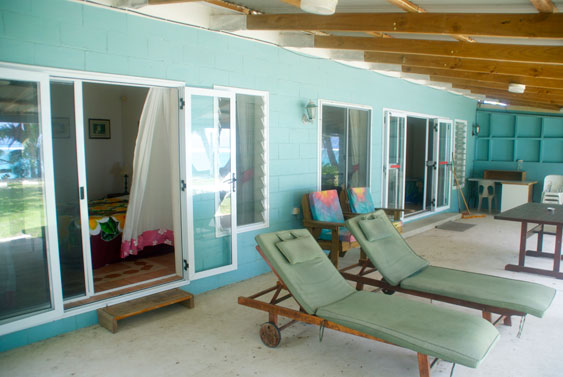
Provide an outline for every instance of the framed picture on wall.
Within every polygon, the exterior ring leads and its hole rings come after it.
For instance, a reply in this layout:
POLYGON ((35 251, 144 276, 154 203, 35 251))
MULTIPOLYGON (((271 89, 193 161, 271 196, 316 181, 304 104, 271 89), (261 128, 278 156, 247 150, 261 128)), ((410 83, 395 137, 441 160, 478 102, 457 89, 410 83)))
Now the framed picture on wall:
POLYGON ((110 121, 109 119, 89 119, 89 139, 111 139, 110 121))
POLYGON ((53 117, 52 120, 52 134, 53 138, 70 138, 70 125, 69 118, 59 117, 53 117))

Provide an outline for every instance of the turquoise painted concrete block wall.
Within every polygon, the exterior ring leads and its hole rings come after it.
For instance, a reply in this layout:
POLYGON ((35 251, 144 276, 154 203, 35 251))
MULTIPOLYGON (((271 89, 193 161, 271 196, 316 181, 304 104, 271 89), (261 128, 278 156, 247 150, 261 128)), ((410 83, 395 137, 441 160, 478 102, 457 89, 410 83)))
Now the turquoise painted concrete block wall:
MULTIPOLYGON (((371 156, 371 185, 376 204, 380 203, 381 187, 381 159, 383 109, 395 109, 468 121, 469 126, 474 122, 476 102, 471 99, 321 59, 308 57, 277 47, 204 30, 161 21, 82 3, 59 0, 0 0, 0 61, 13 63, 164 79, 178 80, 195 87, 229 86, 267 91, 270 95, 270 166, 270 231, 301 227, 301 219, 291 214, 294 207, 299 207, 302 194, 316 189, 317 173, 318 124, 302 124, 303 107, 309 99, 323 99, 371 106, 373 110, 371 156)), ((262 230, 240 234, 238 238, 239 266, 236 271, 192 282, 187 288, 195 294, 264 273, 269 270, 255 250, 254 236, 262 230)), ((80 321, 64 320, 40 326, 54 331, 40 331, 36 337, 37 327, 1 337, 0 349, 7 349, 95 322, 95 315, 82 315, 80 321)), ((453 193, 451 209, 457 211, 457 198, 453 193)), ((470 137, 469 151, 473 150, 470 137)))
POLYGON ((473 163, 472 175, 481 178, 484 170, 518 170, 518 160, 522 160, 522 170, 526 171, 526 179, 532 181, 538 181, 533 190, 533 201, 540 202, 543 189, 543 182, 546 175, 563 175, 563 116, 556 114, 484 110, 477 110, 476 121, 482 128, 474 148, 475 161, 473 163))

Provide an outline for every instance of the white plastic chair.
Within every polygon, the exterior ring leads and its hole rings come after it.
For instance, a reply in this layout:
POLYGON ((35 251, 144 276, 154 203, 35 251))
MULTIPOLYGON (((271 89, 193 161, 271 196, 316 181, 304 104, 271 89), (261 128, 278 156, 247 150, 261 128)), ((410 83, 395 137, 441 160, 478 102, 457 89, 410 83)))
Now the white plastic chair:
POLYGON ((491 180, 479 180, 478 183, 478 211, 481 211, 482 199, 488 199, 488 204, 489 214, 492 210, 492 202, 494 198, 496 205, 497 201, 495 193, 495 182, 491 180))
POLYGON ((542 203, 563 204, 563 175, 549 175, 545 177, 542 195, 542 203))

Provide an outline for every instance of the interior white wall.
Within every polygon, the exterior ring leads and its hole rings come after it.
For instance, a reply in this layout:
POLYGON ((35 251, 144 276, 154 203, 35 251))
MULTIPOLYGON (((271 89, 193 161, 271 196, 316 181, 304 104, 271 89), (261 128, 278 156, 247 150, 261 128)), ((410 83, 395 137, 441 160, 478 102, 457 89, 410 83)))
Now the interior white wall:
POLYGON ((90 200, 103 198, 109 194, 123 192, 124 188, 123 175, 123 168, 127 166, 129 176, 133 160, 133 155, 141 111, 148 89, 115 85, 84 83, 84 124, 86 163, 88 187, 88 196, 90 200), (111 139, 89 139, 89 119, 110 119, 111 139))

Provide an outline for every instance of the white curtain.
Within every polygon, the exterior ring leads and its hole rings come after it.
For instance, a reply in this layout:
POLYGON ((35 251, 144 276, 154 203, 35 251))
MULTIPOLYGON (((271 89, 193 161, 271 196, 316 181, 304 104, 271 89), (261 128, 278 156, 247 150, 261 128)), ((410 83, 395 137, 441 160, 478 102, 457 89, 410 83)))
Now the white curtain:
POLYGON ((149 90, 141 116, 134 154, 132 183, 125 223, 121 248, 121 258, 133 254, 147 246, 162 244, 174 245, 174 239, 179 240, 179 199, 178 113, 178 93, 176 89, 154 87, 149 90))
POLYGON ((348 165, 348 187, 362 187, 367 186, 366 167, 368 162, 367 141, 367 111, 351 109, 349 112, 349 149, 350 147, 348 165))

